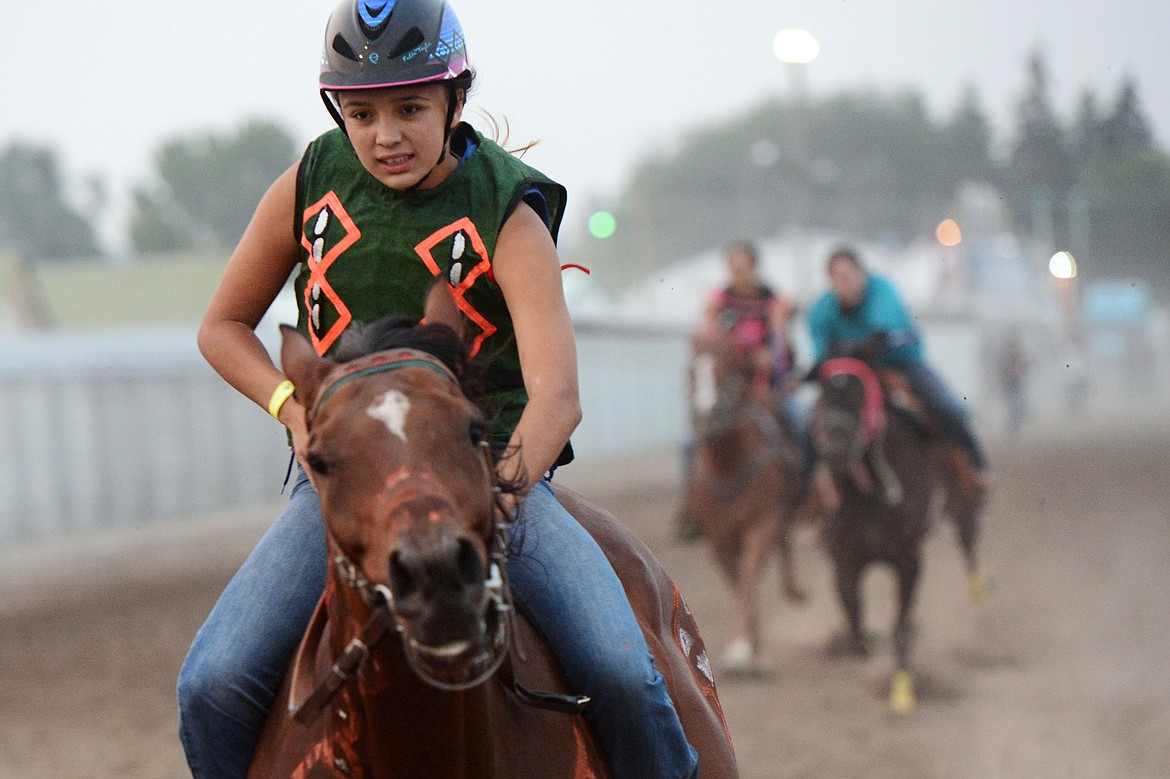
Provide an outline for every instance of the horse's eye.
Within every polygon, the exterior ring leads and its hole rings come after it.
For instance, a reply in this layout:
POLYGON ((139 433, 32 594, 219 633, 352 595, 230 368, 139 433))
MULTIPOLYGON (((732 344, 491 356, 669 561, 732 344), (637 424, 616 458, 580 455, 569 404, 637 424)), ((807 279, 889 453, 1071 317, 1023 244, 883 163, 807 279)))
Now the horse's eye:
POLYGON ((307 464, 312 471, 317 474, 323 476, 327 475, 329 469, 329 465, 325 458, 316 453, 311 453, 306 457, 307 464))
POLYGON ((468 432, 471 443, 476 446, 480 445, 485 440, 486 434, 486 427, 482 422, 476 421, 472 421, 469 425, 468 432))

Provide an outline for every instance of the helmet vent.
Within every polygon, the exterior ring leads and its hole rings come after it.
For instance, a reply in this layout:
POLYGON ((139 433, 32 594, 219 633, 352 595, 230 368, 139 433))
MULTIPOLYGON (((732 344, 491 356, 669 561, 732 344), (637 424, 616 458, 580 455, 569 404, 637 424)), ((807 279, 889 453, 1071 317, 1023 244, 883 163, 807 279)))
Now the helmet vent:
POLYGON ((420 29, 416 26, 407 31, 399 41, 389 56, 393 59, 400 57, 413 50, 425 43, 426 39, 420 29))
POLYGON ((360 62, 359 58, 345 38, 340 33, 334 36, 332 43, 332 48, 340 55, 354 62, 360 62))
POLYGON ((386 29, 395 6, 397 0, 362 0, 358 3, 359 21, 363 31, 369 40, 376 40, 386 29))

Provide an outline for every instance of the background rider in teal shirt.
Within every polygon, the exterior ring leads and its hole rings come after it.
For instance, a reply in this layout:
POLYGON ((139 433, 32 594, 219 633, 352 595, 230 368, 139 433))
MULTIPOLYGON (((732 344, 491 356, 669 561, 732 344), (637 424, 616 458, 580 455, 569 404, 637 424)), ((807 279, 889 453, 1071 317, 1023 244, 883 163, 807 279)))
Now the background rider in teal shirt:
POLYGON ((921 338, 912 318, 892 284, 886 279, 867 271, 853 249, 840 247, 831 254, 828 263, 831 290, 815 301, 808 316, 815 363, 862 344, 880 347, 880 362, 899 371, 930 413, 937 418, 945 434, 957 441, 967 453, 976 469, 981 471, 987 466, 982 450, 971 431, 966 409, 924 360, 921 338))

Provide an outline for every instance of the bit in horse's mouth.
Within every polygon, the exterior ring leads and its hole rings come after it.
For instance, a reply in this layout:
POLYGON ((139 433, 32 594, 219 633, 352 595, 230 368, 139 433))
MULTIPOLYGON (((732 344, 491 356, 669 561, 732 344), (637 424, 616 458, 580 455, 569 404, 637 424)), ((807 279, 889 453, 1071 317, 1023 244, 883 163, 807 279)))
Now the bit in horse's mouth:
POLYGON ((464 640, 448 642, 444 644, 436 646, 425 645, 414 639, 410 639, 410 647, 421 655, 437 660, 450 660, 460 657, 468 652, 471 648, 471 642, 464 640))

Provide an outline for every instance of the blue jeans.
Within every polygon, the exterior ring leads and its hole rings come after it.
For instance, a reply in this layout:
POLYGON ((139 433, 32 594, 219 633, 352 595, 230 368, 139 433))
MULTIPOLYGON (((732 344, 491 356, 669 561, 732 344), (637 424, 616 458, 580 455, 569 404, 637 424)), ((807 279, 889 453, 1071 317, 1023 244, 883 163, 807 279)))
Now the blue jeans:
POLYGON ((953 438, 966 450, 976 467, 984 468, 986 464, 985 457, 970 428, 967 409, 951 392, 935 372, 922 362, 912 361, 895 366, 905 377, 911 388, 931 413, 938 417, 944 433, 953 438))
MULTIPOLYGON (((586 713, 617 779, 693 777, 697 774, 697 754, 686 741, 676 712, 615 573, 597 544, 556 500, 546 483, 536 484, 522 504, 507 569, 518 605, 538 628, 561 663, 572 691, 592 697, 586 713)), ((326 566, 324 526, 318 499, 303 473, 299 473, 289 503, 230 582, 195 639, 179 675, 180 736, 193 777, 244 777, 285 669, 298 644, 324 586, 326 566)))

